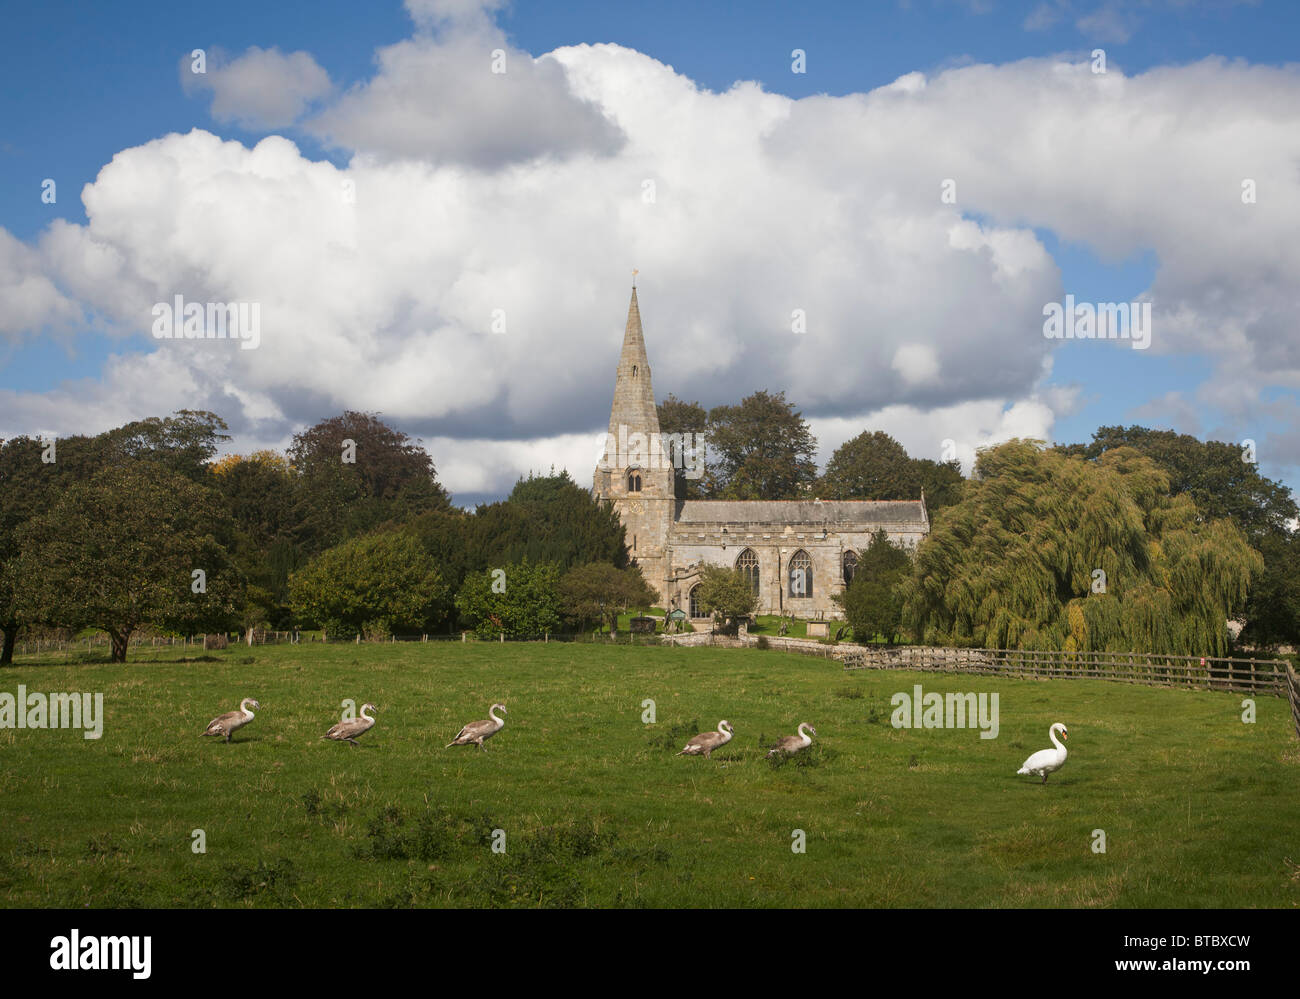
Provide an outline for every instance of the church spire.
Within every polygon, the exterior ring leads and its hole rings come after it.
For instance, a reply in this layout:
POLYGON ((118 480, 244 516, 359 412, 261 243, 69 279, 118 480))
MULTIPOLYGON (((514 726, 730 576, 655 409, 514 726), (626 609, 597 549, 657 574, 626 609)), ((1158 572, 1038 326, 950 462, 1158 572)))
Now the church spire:
POLYGON ((660 430, 636 289, 632 289, 621 353, 616 375, 616 383, 608 431, 617 438, 622 426, 624 438, 631 433, 658 434, 660 430))

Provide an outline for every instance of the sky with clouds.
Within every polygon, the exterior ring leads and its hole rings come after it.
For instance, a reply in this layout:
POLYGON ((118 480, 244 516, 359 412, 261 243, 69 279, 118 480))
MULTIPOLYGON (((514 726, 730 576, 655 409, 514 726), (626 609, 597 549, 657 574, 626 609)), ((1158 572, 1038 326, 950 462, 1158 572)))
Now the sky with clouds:
POLYGON ((0 70, 0 436, 91 432, 183 408, 215 410, 231 425, 230 451, 285 446, 294 432, 345 409, 370 410, 422 440, 459 504, 500 497, 527 471, 566 467, 586 484, 601 450, 634 267, 657 393, 717 406, 761 389, 786 392, 810 421, 825 457, 863 429, 889 431, 915 456, 941 458, 949 446, 968 464, 979 446, 1013 436, 1086 441, 1098 425, 1136 422, 1220 440, 1254 440, 1263 474, 1300 485, 1300 116, 1299 11, 1294 4, 1135 0, 790 5, 669 3, 660 6, 448 0, 318 5, 309 21, 271 5, 238 1, 194 10, 53 3, 11 16, 0 70), (256 350, 228 340, 156 339, 155 304, 183 301, 258 303, 261 328, 256 350), (1150 303, 1150 342, 1045 338, 1044 306, 1070 296, 1080 303, 1150 303))

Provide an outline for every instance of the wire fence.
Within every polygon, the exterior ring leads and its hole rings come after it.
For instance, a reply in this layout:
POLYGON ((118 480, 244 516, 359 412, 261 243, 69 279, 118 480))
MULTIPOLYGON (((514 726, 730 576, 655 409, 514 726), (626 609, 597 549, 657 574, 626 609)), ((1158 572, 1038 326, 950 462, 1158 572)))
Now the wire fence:
MULTIPOLYGON (((612 635, 606 632, 545 632, 527 635, 506 635, 500 632, 490 636, 480 636, 471 631, 460 631, 453 633, 370 636, 354 633, 336 636, 326 636, 314 631, 254 629, 243 634, 219 633, 193 636, 134 634, 127 645, 129 650, 172 648, 183 654, 248 646, 324 643, 332 645, 343 644, 458 642, 557 642, 599 644, 657 644, 661 636, 624 630, 612 635)), ((62 638, 40 638, 18 641, 15 645, 15 656, 27 657, 49 654, 109 654, 112 642, 106 634, 100 634, 72 639, 62 638)))

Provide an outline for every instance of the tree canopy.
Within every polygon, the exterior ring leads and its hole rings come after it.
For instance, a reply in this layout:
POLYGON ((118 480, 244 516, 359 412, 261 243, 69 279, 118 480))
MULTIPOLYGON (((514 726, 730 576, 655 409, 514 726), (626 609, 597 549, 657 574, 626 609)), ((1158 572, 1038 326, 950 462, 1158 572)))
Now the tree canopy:
POLYGON ((742 572, 735 569, 705 564, 702 568, 697 599, 704 610, 721 622, 737 621, 752 615, 757 603, 757 596, 748 577, 742 572))
POLYGON ((562 608, 559 584, 559 568, 553 564, 534 564, 522 559, 517 563, 469 573, 456 596, 455 602, 462 621, 481 638, 496 638, 500 632, 509 638, 533 638, 558 629, 562 608))
POLYGON ((874 500, 919 499, 924 492, 930 515, 958 500, 964 480, 958 461, 938 462, 928 459, 912 459, 899 442, 882 431, 864 432, 838 447, 832 455, 818 484, 818 489, 823 499, 874 500))
POLYGON ((77 435, 49 440, 18 436, 0 445, 0 629, 3 633, 0 664, 11 663, 17 632, 26 624, 70 625, 73 621, 60 615, 76 603, 71 597, 45 608, 29 600, 20 602, 20 590, 36 585, 24 575, 38 560, 36 553, 24 566, 21 559, 24 537, 34 544, 39 535, 23 531, 49 512, 75 484, 86 484, 109 468, 153 468, 200 485, 210 482, 207 462, 224 436, 225 423, 212 413, 183 410, 170 417, 136 421, 94 436, 77 435))
MULTIPOLYGON (((306 580, 318 583, 310 611, 334 630, 431 629, 454 613, 482 633, 536 634, 555 628, 562 612, 586 622, 654 601, 630 563, 619 516, 564 472, 520 478, 507 498, 469 512, 452 507, 421 443, 372 414, 348 411, 299 432, 289 450, 215 457, 228 428, 213 412, 183 410, 129 423, 101 434, 46 441, 19 436, 0 445, 0 664, 11 661, 19 628, 98 626, 109 632, 119 660, 133 631, 148 626, 186 631, 297 624, 309 601, 306 580), (414 587, 415 607, 396 599, 395 579, 414 587), (508 595, 490 587, 497 567, 513 580, 508 595), (205 590, 189 589, 194 569, 205 571, 205 590)), ((842 600, 855 630, 889 637, 905 629, 921 640, 1001 645, 1222 652, 1224 616, 1245 616, 1244 641, 1259 644, 1300 643, 1300 534, 1292 529, 1298 509, 1287 487, 1261 476, 1248 447, 1137 427, 1099 427, 1091 443, 1052 448, 1021 441, 981 452, 973 481, 963 480, 957 463, 914 459, 884 432, 864 432, 838 448, 817 480, 814 437, 802 415, 783 395, 764 391, 713 410, 669 396, 658 408, 664 433, 706 434, 710 454, 705 479, 679 481, 679 496, 742 499, 915 499, 924 490, 934 529, 901 587, 874 540, 842 600)), ((752 613, 752 591, 707 569, 704 605, 728 621, 752 613)))
POLYGON ((673 463, 676 495, 678 499, 699 499, 705 496, 709 477, 706 454, 695 456, 679 456, 677 446, 673 441, 678 439, 693 442, 698 441, 697 435, 707 440, 708 430, 708 412, 697 402, 686 402, 671 394, 656 407, 661 433, 668 445, 668 458, 673 463), (701 463, 703 467, 696 466, 700 474, 687 477, 688 463, 693 461, 701 463))
POLYGON ((186 632, 229 627, 241 599, 242 581, 227 555, 234 526, 214 491, 153 461, 133 460, 105 468, 88 481, 69 484, 49 509, 26 523, 20 532, 15 590, 21 615, 28 621, 101 628, 111 637, 113 661, 124 662, 130 636, 143 625, 150 624, 186 632))
POLYGON ((1096 459, 1118 448, 1131 448, 1145 455, 1167 471, 1171 495, 1188 494, 1208 519, 1231 518, 1254 544, 1266 533, 1287 533, 1289 523, 1300 513, 1288 487, 1262 476, 1249 448, 1240 444, 1217 441, 1202 441, 1189 435, 1134 425, 1129 427, 1105 426, 1094 432, 1092 443, 1063 446, 1057 449, 1066 454, 1096 459))
POLYGON ((132 422, 106 432, 97 438, 105 461, 145 460, 160 464, 177 473, 198 481, 207 481, 209 470, 208 463, 219 447, 219 442, 229 439, 226 422, 214 413, 203 411, 181 410, 168 417, 152 417, 132 422))
POLYGON ((851 582, 844 592, 835 598, 841 605, 857 642, 871 642, 878 636, 891 643, 898 635, 902 623, 903 601, 902 587, 912 570, 912 561, 907 551, 893 544, 882 529, 873 535, 867 548, 861 553, 851 582))
POLYGON ((608 623, 612 632, 617 630, 617 616, 631 609, 646 609, 654 604, 656 596, 639 569, 634 566, 620 569, 605 561, 571 567, 560 579, 559 588, 565 611, 582 629, 591 621, 608 623))
POLYGON ((403 532, 386 532, 352 539, 324 552, 304 569, 293 574, 290 581, 291 605, 306 623, 323 626, 329 636, 360 635, 385 637, 394 633, 426 633, 437 629, 446 619, 451 596, 433 561, 413 536, 403 532))
POLYGON ((1062 453, 1096 459, 1118 448, 1130 447, 1152 459, 1169 474, 1171 494, 1190 496, 1206 519, 1230 518, 1264 558, 1264 569, 1254 576, 1243 614, 1246 623, 1240 640, 1259 645, 1300 644, 1300 534, 1293 529, 1299 510, 1289 488, 1260 474, 1253 448, 1243 443, 1203 441, 1186 434, 1135 426, 1103 426, 1094 433, 1091 443, 1062 446, 1062 453))
POLYGON ((782 500, 807 498, 817 474, 815 459, 816 441, 802 416, 781 392, 774 395, 760 390, 746 398, 738 406, 720 405, 710 411, 707 438, 712 484, 711 494, 717 498, 745 500, 782 500))
POLYGON ((527 560, 533 563, 553 563, 562 570, 587 562, 606 562, 618 567, 628 564, 623 525, 611 505, 597 502, 588 489, 582 489, 564 472, 519 479, 507 500, 478 506, 473 514, 427 515, 417 518, 412 525, 432 552, 438 555, 441 563, 459 570, 458 581, 468 572, 527 560))
POLYGON ((1040 442, 1017 440, 980 452, 974 479, 919 548, 916 570, 905 586, 905 623, 925 642, 971 644, 988 647, 1220 655, 1228 648, 1226 620, 1243 605, 1251 578, 1263 569, 1262 559, 1230 519, 1204 520, 1189 495, 1172 493, 1169 475, 1153 462, 1130 448, 1116 448, 1094 462, 1045 449, 1040 442))
POLYGON ((450 507, 449 496, 437 480, 432 459, 418 442, 379 419, 378 414, 349 411, 322 421, 295 435, 287 456, 299 479, 296 538, 305 551, 312 554, 372 530, 387 521, 401 522, 428 510, 444 510, 450 507))

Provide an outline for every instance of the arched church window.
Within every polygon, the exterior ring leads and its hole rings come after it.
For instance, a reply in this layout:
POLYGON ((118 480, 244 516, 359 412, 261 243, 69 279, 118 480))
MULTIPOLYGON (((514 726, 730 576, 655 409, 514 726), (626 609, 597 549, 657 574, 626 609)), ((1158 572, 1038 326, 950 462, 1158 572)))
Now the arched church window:
POLYGON ((627 488, 629 492, 640 492, 642 489, 642 479, 639 471, 629 471, 627 481, 627 488))
POLYGON ((751 548, 745 548, 737 558, 735 566, 745 577, 752 591, 757 595, 759 591, 759 562, 756 554, 751 548))
POLYGON ((706 616, 704 613, 699 601, 699 595, 702 584, 696 584, 689 592, 689 616, 692 618, 700 618, 706 616))
POLYGON ((638 375, 638 366, 633 364, 631 371, 632 378, 636 378, 638 375))
POLYGON ((789 565, 789 596, 793 598, 806 598, 813 596, 813 580, 812 561, 807 552, 801 549, 792 555, 789 565))
POLYGON ((858 561, 858 557, 856 553, 852 551, 846 551, 843 556, 843 572, 844 582, 846 586, 851 584, 856 573, 858 561))

